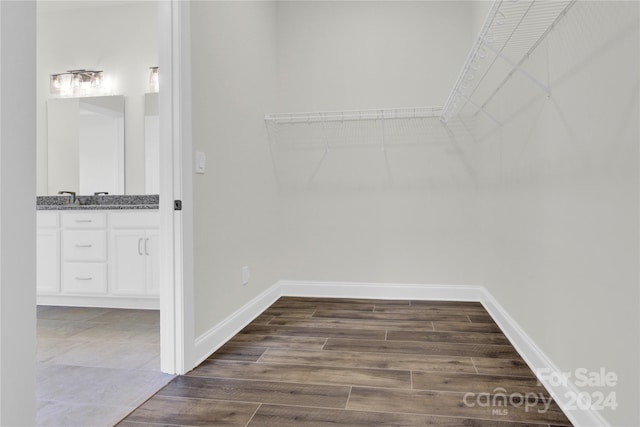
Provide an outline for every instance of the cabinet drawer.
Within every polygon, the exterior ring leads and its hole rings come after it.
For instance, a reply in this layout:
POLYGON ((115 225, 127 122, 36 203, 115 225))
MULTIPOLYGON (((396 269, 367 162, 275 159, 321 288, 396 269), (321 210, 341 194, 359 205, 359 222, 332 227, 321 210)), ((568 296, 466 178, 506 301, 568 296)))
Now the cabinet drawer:
POLYGON ((63 292, 87 294, 106 294, 107 290, 107 268, 105 263, 85 263, 65 262, 63 266, 63 277, 62 284, 63 292))
POLYGON ((63 259, 67 261, 106 261, 107 254, 106 231, 76 230, 63 230, 62 245, 63 259))
POLYGON ((59 227, 59 216, 58 212, 49 212, 39 211, 36 216, 37 218, 37 228, 55 228, 59 227))
POLYGON ((64 228, 83 229, 93 229, 106 228, 106 213, 102 212, 64 212, 62 215, 62 225, 64 228))
POLYGON ((112 212, 110 215, 110 224, 111 228, 132 228, 139 229, 160 228, 160 219, 159 212, 154 210, 154 211, 142 211, 133 212, 135 211, 123 212, 112 212))

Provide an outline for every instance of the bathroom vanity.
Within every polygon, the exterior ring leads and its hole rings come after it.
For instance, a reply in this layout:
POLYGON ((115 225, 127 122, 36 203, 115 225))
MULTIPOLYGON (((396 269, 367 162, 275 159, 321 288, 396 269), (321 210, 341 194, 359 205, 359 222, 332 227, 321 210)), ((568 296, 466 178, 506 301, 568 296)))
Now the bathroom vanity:
POLYGON ((72 202, 69 196, 51 196, 37 197, 37 304, 54 305, 135 308, 159 308, 159 247, 160 225, 157 194, 140 196, 80 196, 72 202))

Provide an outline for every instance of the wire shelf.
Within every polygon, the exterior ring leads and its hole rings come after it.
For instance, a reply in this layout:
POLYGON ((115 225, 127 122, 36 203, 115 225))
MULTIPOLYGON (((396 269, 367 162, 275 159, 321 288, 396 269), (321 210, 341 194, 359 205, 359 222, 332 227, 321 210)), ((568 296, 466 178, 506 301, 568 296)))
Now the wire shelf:
POLYGON ((416 108, 376 109, 362 110, 333 111, 319 112, 306 112, 269 114, 265 115, 265 121, 280 124, 311 123, 328 122, 342 122, 347 121, 408 119, 431 118, 440 118, 442 111, 442 107, 418 107, 416 108))
POLYGON ((449 121, 454 117, 475 118, 481 111, 499 125, 502 124, 484 108, 516 72, 520 72, 543 90, 549 92, 547 85, 521 67, 523 63, 577 0, 497 0, 493 4, 486 18, 479 35, 468 56, 444 107, 428 107, 287 113, 268 114, 264 117, 271 143, 283 147, 317 146, 327 148, 348 146, 387 146, 400 143, 406 145, 425 144, 439 145, 443 139, 442 124, 453 126, 449 121))
POLYGON ((503 0, 494 2, 487 16, 479 36, 474 45, 443 108, 442 119, 445 123, 454 116, 466 114, 473 116, 483 112, 500 125, 499 121, 485 110, 486 106, 516 71, 521 73, 543 90, 548 91, 547 85, 521 67, 523 63, 570 8, 576 0, 532 1, 503 0))
POLYGON ((322 149, 366 147, 384 147, 435 144, 443 141, 444 133, 441 121, 441 107, 411 108, 299 113, 271 114, 264 116, 271 143, 276 149, 301 149, 318 148, 322 149))

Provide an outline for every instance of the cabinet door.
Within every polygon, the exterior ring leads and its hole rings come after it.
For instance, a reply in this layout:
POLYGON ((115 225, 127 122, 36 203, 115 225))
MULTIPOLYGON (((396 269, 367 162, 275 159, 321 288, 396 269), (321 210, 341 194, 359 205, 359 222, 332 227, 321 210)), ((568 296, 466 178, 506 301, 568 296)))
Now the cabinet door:
POLYGON ((41 229, 37 231, 37 291, 44 293, 55 293, 59 292, 60 274, 60 260, 59 256, 60 250, 59 238, 60 234, 58 230, 53 230, 41 229))
POLYGON ((145 247, 147 262, 147 294, 156 296, 159 295, 160 267, 159 265, 160 253, 159 255, 160 247, 160 234, 159 230, 148 230, 146 233, 145 247))
POLYGON ((112 235, 111 254, 112 274, 110 282, 110 290, 112 294, 127 295, 146 295, 146 272, 145 235, 143 231, 129 230, 113 230, 112 235))

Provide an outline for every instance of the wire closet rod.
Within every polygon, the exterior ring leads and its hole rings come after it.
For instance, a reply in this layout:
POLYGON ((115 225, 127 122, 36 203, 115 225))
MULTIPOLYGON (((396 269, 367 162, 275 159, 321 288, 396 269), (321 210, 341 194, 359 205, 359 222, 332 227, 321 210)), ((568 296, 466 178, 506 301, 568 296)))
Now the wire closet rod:
POLYGON ((268 122, 274 122, 278 124, 297 123, 341 122, 346 121, 376 120, 399 119, 409 119, 440 118, 442 111, 442 107, 417 107, 415 108, 377 109, 363 110, 332 111, 320 112, 308 112, 286 113, 267 114, 264 119, 268 122))

